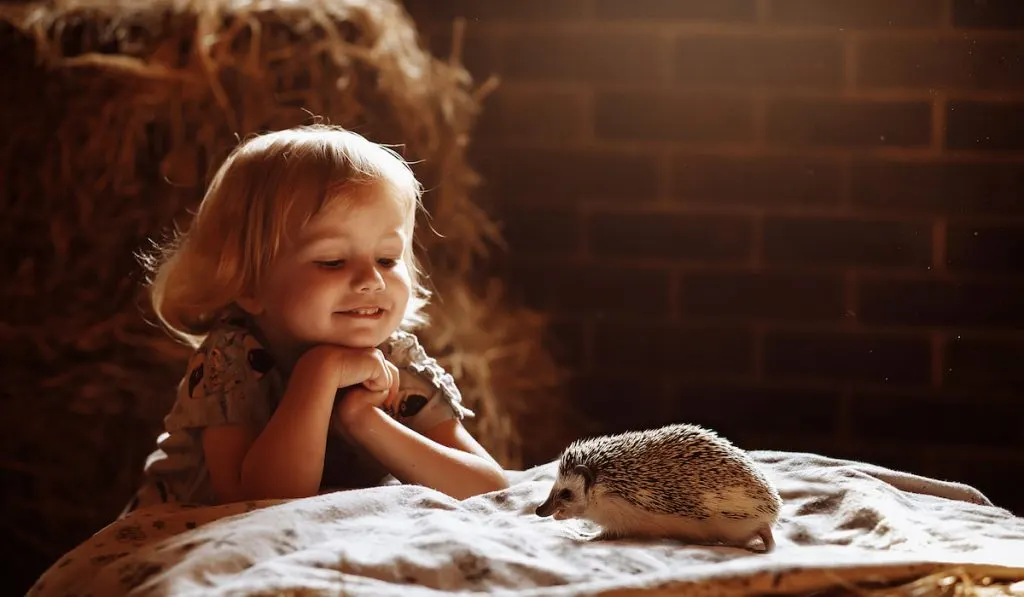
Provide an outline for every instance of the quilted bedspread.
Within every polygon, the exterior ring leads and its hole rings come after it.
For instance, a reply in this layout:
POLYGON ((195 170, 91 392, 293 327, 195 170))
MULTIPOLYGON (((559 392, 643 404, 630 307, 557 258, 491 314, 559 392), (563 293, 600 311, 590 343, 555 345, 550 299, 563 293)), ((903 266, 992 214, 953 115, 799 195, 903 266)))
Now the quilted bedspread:
POLYGON ((860 463, 803 453, 761 451, 750 453, 777 485, 785 503, 782 516, 775 528, 776 550, 766 555, 735 548, 685 545, 674 541, 591 541, 583 538, 581 522, 537 517, 532 510, 545 498, 555 473, 555 463, 509 473, 511 488, 459 502, 422 486, 389 485, 289 501, 250 502, 213 507, 165 507, 139 511, 106 527, 53 564, 32 589, 31 595, 359 595, 416 597, 455 592, 518 595, 726 595, 805 592, 845 582, 912 579, 954 565, 1003 579, 1024 579, 1024 519, 993 505, 974 488, 860 463))

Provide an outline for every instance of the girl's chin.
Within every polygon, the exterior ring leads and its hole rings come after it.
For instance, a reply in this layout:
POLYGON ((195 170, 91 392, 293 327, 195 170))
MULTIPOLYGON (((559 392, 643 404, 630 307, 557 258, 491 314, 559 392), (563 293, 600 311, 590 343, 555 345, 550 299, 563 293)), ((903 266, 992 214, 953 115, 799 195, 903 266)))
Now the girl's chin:
POLYGON ((380 326, 371 326, 373 327, 362 329, 351 329, 339 334, 332 339, 334 343, 353 348, 373 348, 378 346, 384 342, 394 331, 380 326))

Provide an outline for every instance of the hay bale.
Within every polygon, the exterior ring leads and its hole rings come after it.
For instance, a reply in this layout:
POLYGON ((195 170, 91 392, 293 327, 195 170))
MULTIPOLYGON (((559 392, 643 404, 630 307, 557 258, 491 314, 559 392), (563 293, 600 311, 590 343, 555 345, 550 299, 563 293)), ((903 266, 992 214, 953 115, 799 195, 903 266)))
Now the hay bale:
POLYGON ((519 429, 527 424, 540 453, 553 453, 562 441, 560 420, 550 406, 560 404, 560 373, 541 343, 545 322, 539 314, 506 304, 499 282, 486 276, 487 252, 501 246, 497 227, 470 197, 478 179, 464 158, 482 94, 456 60, 445 62, 428 55, 404 9, 392 0, 267 0, 251 4, 223 0, 135 1, 67 0, 0 7, 7 80, 2 94, 0 164, 0 251, 5 257, 0 288, 3 389, 0 418, 6 425, 0 445, 8 520, 37 520, 30 532, 12 523, 5 531, 50 560, 114 516, 140 479, 143 458, 151 449, 189 351, 153 325, 141 289, 142 271, 133 254, 187 221, 210 175, 242 135, 309 122, 312 114, 385 143, 400 145, 428 190, 424 200, 432 219, 421 223, 418 244, 437 298, 427 312, 435 323, 421 334, 423 342, 457 377, 468 405, 479 413, 472 430, 506 467, 523 466, 519 429))

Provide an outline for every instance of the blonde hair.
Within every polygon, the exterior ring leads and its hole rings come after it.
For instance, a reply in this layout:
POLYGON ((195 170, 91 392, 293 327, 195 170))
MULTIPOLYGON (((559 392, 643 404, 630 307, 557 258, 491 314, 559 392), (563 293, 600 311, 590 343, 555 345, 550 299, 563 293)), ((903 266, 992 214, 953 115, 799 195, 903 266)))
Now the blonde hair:
POLYGON ((199 344, 218 319, 235 307, 236 300, 256 292, 266 271, 291 237, 331 201, 355 201, 361 188, 383 184, 406 212, 407 244, 405 252, 414 291, 400 327, 410 329, 425 322, 422 311, 430 295, 421 282, 422 273, 413 251, 415 217, 421 206, 422 187, 407 164, 394 150, 338 127, 319 124, 294 128, 252 137, 234 149, 216 173, 187 231, 178 235, 143 261, 151 271, 150 298, 157 318, 173 335, 193 345, 199 344))

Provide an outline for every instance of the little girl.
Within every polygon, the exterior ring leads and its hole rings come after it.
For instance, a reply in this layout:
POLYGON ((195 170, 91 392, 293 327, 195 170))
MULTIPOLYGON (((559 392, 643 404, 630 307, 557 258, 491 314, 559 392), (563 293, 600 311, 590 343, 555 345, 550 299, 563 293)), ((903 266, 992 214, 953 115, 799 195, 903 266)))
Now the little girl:
POLYGON ((460 420, 473 414, 463 407, 454 380, 425 353, 410 330, 423 322, 421 311, 427 298, 411 247, 421 188, 407 164, 393 151, 348 131, 319 124, 257 136, 238 146, 218 171, 188 230, 149 263, 152 267, 151 296, 156 315, 170 332, 196 347, 155 450, 145 465, 147 480, 126 511, 160 502, 211 504, 270 498, 299 498, 334 489, 373 486, 388 478, 431 487, 458 499, 506 487, 504 471, 464 428, 460 420))

